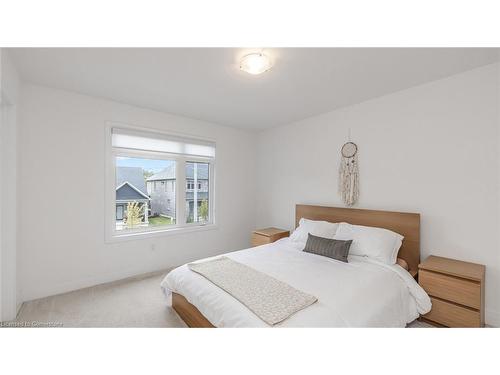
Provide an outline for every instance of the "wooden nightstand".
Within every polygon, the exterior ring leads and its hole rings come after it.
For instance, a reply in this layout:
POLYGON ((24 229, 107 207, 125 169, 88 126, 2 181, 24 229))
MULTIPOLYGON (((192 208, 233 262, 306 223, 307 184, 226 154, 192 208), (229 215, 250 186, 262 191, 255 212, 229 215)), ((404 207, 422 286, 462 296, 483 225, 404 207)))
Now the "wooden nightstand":
POLYGON ((279 239, 289 236, 289 231, 271 227, 272 228, 267 228, 256 230, 252 234, 251 239, 251 243, 253 247, 271 243, 279 239))
POLYGON ((429 256, 424 262, 419 265, 419 283, 432 299, 432 310, 421 318, 437 325, 451 327, 484 327, 485 266, 436 256, 429 256))

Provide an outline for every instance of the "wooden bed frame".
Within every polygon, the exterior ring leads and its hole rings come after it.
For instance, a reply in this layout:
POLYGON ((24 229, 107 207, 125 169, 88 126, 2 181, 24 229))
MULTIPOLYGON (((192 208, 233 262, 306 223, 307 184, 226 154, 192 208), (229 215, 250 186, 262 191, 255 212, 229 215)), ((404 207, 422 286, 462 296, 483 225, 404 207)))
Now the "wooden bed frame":
POLYGON ((201 313, 195 306, 189 303, 185 297, 180 294, 176 293, 172 293, 172 306, 173 308, 187 325, 192 328, 215 328, 201 313))
MULTIPOLYGON (((373 210, 331 207, 308 205, 296 205, 296 212, 295 227, 297 227, 300 219, 303 218, 313 220, 319 220, 331 222, 347 222, 352 224, 384 228, 399 233, 405 237, 402 244, 397 257, 406 261, 409 267, 409 271, 414 277, 417 273, 418 267, 420 260, 420 215, 415 213, 407 213, 373 210)), ((172 307, 179 315, 189 327, 198 328, 212 328, 214 327, 201 313, 195 306, 189 303, 185 297, 177 293, 172 293, 172 307)))

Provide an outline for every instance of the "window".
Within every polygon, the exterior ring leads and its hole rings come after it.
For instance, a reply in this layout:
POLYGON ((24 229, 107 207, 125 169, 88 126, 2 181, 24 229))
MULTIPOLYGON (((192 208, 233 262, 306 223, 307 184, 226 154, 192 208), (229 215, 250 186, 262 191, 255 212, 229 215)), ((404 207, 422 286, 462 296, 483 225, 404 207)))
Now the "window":
POLYGON ((108 238, 175 230, 214 223, 213 206, 213 182, 215 155, 215 143, 122 127, 112 127, 110 131, 110 161, 107 176, 109 212, 113 212, 113 216, 108 216, 107 233, 108 238))
POLYGON ((123 205, 116 205, 116 220, 123 220, 123 205))
POLYGON ((116 217, 115 230, 118 232, 140 230, 146 230, 150 228, 159 228, 171 226, 176 223, 175 209, 170 208, 167 201, 173 198, 160 187, 165 185, 165 176, 175 176, 176 160, 125 156, 126 152, 115 156, 115 193, 116 217), (153 191, 147 190, 147 184, 153 182, 153 191))
POLYGON ((186 191, 186 215, 188 223, 206 223, 209 219, 209 193, 208 189, 201 190, 202 183, 207 186, 209 186, 210 178, 210 167, 209 163, 191 162, 187 162, 185 171, 186 179, 193 182, 188 182, 188 191, 186 191))

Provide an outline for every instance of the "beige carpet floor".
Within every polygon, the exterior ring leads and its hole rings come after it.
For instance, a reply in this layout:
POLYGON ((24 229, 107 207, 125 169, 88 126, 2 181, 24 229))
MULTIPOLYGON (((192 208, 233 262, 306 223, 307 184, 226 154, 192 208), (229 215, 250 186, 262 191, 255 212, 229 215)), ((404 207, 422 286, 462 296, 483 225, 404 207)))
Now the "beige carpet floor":
POLYGON ((49 322, 55 326, 72 327, 187 327, 171 307, 166 305, 165 298, 160 289, 160 283, 166 272, 161 272, 100 285, 54 296, 26 302, 22 306, 17 318, 17 322, 49 322))
MULTIPOLYGON (((100 285, 63 294, 26 302, 22 306, 18 315, 16 323, 31 326, 33 321, 35 326, 44 326, 50 322, 49 326, 74 327, 187 327, 171 307, 167 306, 159 285, 166 272, 161 272, 100 285)), ((431 327, 424 323, 415 321, 408 327, 431 327)))

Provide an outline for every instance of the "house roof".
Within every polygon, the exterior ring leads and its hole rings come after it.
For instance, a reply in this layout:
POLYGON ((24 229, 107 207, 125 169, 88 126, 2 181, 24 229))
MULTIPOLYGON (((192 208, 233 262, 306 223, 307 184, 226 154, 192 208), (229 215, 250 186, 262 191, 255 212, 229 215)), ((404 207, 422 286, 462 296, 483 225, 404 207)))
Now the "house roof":
POLYGON ((173 163, 163 170, 147 178, 147 181, 163 180, 174 179, 176 178, 175 173, 175 164, 173 163))
POLYGON ((143 169, 139 167, 116 167, 116 188, 118 188, 125 183, 126 183, 137 190, 141 193, 147 196, 146 182, 144 178, 143 169))
POLYGON ((126 182, 119 186, 116 190, 116 201, 140 201, 149 200, 149 196, 145 195, 131 185, 127 182, 126 182))
MULTIPOLYGON (((173 164, 161 171, 148 178, 147 181, 163 180, 174 179, 176 178, 175 173, 175 164, 173 164)), ((209 165, 205 163, 198 163, 197 170, 197 179, 208 179, 209 171, 209 165)), ((186 179, 194 179, 194 163, 186 163, 186 179)))

